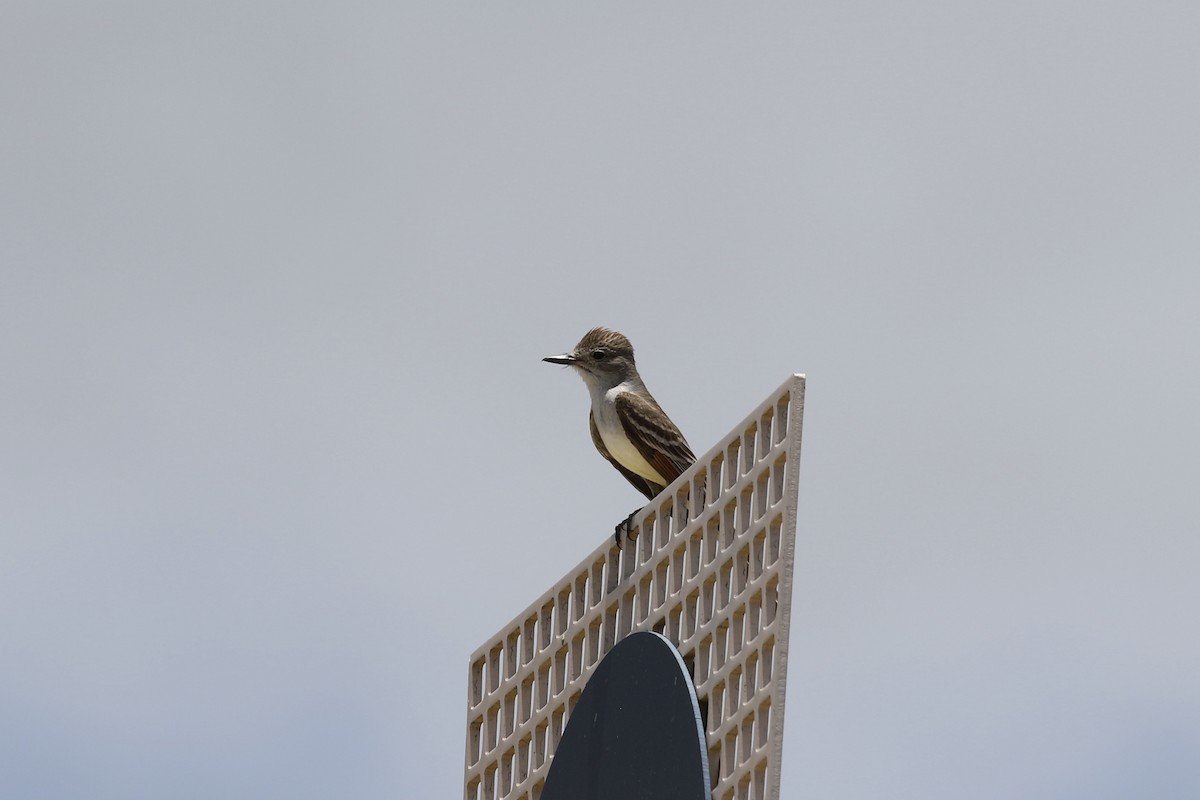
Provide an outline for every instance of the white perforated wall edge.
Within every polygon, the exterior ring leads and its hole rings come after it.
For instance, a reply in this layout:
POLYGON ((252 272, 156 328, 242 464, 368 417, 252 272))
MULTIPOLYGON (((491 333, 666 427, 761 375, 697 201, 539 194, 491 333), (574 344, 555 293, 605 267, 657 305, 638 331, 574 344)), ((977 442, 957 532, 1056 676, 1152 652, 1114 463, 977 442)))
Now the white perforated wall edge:
POLYGON ((656 630, 674 642, 690 666, 705 715, 714 800, 778 800, 805 378, 795 374, 635 518, 634 540, 617 549, 610 539, 483 645, 470 657, 464 795, 469 800, 538 800, 558 741, 571 711, 598 661, 623 637, 637 630, 656 630))

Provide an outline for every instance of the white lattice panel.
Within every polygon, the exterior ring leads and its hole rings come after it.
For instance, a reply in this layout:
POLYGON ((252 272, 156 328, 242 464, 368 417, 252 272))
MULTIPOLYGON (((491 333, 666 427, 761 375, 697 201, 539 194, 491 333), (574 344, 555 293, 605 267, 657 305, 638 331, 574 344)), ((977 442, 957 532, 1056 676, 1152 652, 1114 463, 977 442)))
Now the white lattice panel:
POLYGON ((566 719, 598 662, 621 638, 637 630, 656 630, 674 642, 691 668, 705 716, 714 800, 778 800, 805 377, 796 374, 635 518, 635 540, 618 549, 611 542, 599 548, 472 655, 469 673, 465 782, 466 800, 538 800, 566 719))

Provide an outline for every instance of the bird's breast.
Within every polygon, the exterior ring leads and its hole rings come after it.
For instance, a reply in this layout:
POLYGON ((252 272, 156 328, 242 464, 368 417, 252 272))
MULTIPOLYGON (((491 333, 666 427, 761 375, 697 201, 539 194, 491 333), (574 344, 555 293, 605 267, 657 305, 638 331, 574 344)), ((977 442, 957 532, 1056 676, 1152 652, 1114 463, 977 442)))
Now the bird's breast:
POLYGON ((615 401, 618 391, 611 390, 593 403, 593 415, 599 433, 611 457, 627 469, 644 478, 660 485, 669 483, 642 455, 630 438, 616 410, 615 401))

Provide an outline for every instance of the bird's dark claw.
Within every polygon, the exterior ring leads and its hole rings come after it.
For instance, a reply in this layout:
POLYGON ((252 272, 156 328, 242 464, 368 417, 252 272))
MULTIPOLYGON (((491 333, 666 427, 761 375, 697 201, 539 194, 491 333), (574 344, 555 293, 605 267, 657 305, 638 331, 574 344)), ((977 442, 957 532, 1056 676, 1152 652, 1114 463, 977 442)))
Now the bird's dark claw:
POLYGON ((618 549, 622 549, 622 533, 624 533, 626 539, 630 538, 633 528, 632 524, 634 516, 643 509, 637 509, 629 514, 626 518, 615 527, 614 534, 614 540, 618 549))

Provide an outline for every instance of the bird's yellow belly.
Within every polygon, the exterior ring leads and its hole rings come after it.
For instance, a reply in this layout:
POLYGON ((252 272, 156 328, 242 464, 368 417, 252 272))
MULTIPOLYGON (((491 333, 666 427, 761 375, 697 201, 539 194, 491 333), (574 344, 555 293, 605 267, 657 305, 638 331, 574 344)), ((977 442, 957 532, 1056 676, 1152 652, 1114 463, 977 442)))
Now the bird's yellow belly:
POLYGON ((607 436, 601 430, 601 436, 610 455, 619 463, 627 469, 644 478, 657 484, 665 486, 668 482, 641 454, 628 438, 624 436, 607 436))

